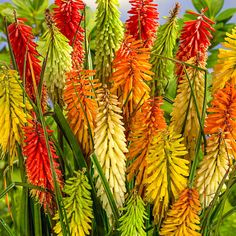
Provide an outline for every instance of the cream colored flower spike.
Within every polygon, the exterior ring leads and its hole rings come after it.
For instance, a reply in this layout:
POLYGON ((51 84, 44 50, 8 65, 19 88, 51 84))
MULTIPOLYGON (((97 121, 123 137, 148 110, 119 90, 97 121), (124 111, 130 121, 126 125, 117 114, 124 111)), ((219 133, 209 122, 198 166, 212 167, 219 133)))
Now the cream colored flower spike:
MULTIPOLYGON (((118 106, 117 96, 110 94, 110 92, 104 85, 104 88, 98 90, 97 93, 98 107, 99 105, 96 121, 95 136, 94 140, 95 144, 95 153, 102 168, 104 174, 109 184, 110 188, 112 192, 118 208, 123 206, 124 199, 124 195, 126 191, 125 185, 126 159, 125 153, 128 152, 126 142, 124 131, 123 123, 122 121, 121 110, 118 106)), ((103 206, 106 211, 109 219, 112 213, 110 206, 104 189, 100 178, 98 178, 96 185, 98 192, 98 196, 100 196, 103 206)), ((95 171, 95 175, 98 176, 96 169, 95 171)))
POLYGON ((207 148, 207 153, 201 162, 199 169, 197 173, 196 182, 196 186, 199 192, 203 206, 205 207, 209 205, 213 198, 224 176, 229 169, 233 158, 231 154, 231 150, 228 144, 229 143, 227 139, 225 139, 224 135, 220 134, 216 134, 211 136, 208 141, 207 148))

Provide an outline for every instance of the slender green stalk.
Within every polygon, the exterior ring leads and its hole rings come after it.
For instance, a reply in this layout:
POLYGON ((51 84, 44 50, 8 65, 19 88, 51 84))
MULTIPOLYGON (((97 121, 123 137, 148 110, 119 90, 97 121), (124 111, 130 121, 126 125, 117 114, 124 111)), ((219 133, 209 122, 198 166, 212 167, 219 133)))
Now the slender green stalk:
POLYGON ((86 30, 87 32, 86 21, 87 19, 86 18, 87 14, 86 16, 86 7, 85 5, 83 13, 84 15, 84 35, 85 39, 84 43, 85 53, 85 57, 84 68, 87 69, 89 68, 88 60, 89 62, 88 55, 89 57, 88 52, 88 45, 87 38, 87 34, 86 30))
MULTIPOLYGON (((29 227, 29 222, 31 219, 30 220, 28 209, 29 211, 28 202, 28 196, 29 194, 28 189, 27 187, 23 187, 21 199, 22 199, 21 203, 19 218, 19 222, 20 232, 21 234, 26 236, 30 236, 29 227)), ((24 159, 21 148, 18 143, 17 146, 17 150, 19 162, 19 167, 21 175, 21 178, 22 182, 26 183, 27 182, 24 164, 24 159)))
POLYGON ((64 116, 58 104, 57 103, 54 107, 54 113, 55 111, 54 118, 55 120, 64 134, 65 137, 68 143, 71 148, 72 152, 73 152, 77 167, 76 169, 80 169, 85 168, 87 169, 87 165, 83 156, 83 154, 72 131, 69 126, 69 125, 64 116))
POLYGON ((43 61, 40 75, 40 81, 38 85, 38 90, 40 101, 41 102, 42 97, 42 93, 44 81, 44 76, 47 63, 49 53, 49 49, 51 45, 52 42, 50 42, 49 45, 46 55, 46 56, 43 61))
POLYGON ((111 191, 108 183, 104 174, 103 173, 102 168, 95 154, 94 153, 91 155, 91 159, 93 163, 97 170, 102 182, 104 188, 107 195, 108 200, 111 207, 116 224, 116 226, 118 226, 119 212, 117 208, 116 204, 111 191))
POLYGON ((43 236, 42 231, 42 226, 41 215, 40 208, 41 208, 39 204, 37 202, 35 205, 34 203, 33 209, 34 207, 33 215, 34 223, 34 227, 35 235, 39 236, 43 236))
MULTIPOLYGON (((199 161, 199 160, 198 156, 200 151, 201 145, 201 141, 203 137, 204 142, 204 146, 206 146, 206 139, 203 126, 204 123, 206 106, 205 101, 203 104, 203 108, 201 116, 200 115, 200 111, 199 113, 197 102, 191 82, 187 71, 185 66, 184 65, 184 70, 189 83, 189 84, 191 91, 191 97, 189 98, 193 97, 193 99, 195 107, 197 114, 198 121, 199 123, 200 129, 196 145, 195 151, 195 155, 191 168, 189 178, 189 186, 192 187, 194 183, 194 180, 196 171, 199 161)), ((204 99, 206 99, 206 88, 204 88, 204 99)))
MULTIPOLYGON (((166 59, 174 62, 180 64, 187 66, 185 67, 190 67, 203 71, 207 72, 207 69, 196 66, 189 63, 184 62, 176 59, 161 55, 156 53, 151 53, 154 55, 163 59, 166 59)), ((141 51, 139 52, 145 53, 145 52, 141 51)), ((135 49, 138 51, 139 51, 139 49, 135 49)), ((146 52, 146 54, 147 53, 149 52, 146 52)))
POLYGON ((64 163, 66 168, 69 173, 69 176, 72 176, 73 174, 73 170, 71 165, 68 160, 68 157, 66 157, 64 152, 61 148, 55 136, 53 135, 51 136, 54 138, 52 138, 54 142, 56 149, 61 157, 62 157, 64 163))
POLYGON ((67 234, 70 235, 69 226, 67 223, 65 226, 64 217, 66 220, 66 214, 64 214, 64 209, 62 199, 62 194, 57 181, 57 178, 54 165, 53 163, 53 159, 49 143, 49 139, 46 126, 45 118, 44 118, 41 106, 41 102, 39 97, 38 90, 36 86, 36 83, 34 73, 32 66, 32 63, 30 57, 29 58, 29 63, 32 76, 33 83, 34 89, 36 96, 36 100, 38 111, 39 119, 42 125, 43 130, 45 139, 45 142, 49 158, 50 165, 50 169, 52 173, 53 180, 53 184, 55 189, 55 196, 61 223, 63 236, 67 236, 67 234))
POLYGON ((18 71, 17 63, 16 62, 13 51, 11 45, 9 37, 9 35, 7 27, 8 27, 7 23, 7 19, 8 18, 4 17, 4 22, 5 30, 7 38, 7 40, 9 47, 10 54, 13 65, 13 68, 18 71))
POLYGON ((1 217, 0 219, 0 225, 1 223, 4 229, 5 229, 9 236, 16 236, 16 235, 8 225, 1 217))
POLYGON ((104 216, 104 212, 99 201, 97 197, 96 190, 94 185, 92 176, 91 171, 88 170, 88 167, 85 161, 83 154, 75 137, 72 131, 69 126, 69 125, 60 109, 58 105, 56 104, 54 108, 55 114, 54 113, 54 118, 57 123, 60 127, 73 153, 75 161, 76 167, 75 165, 75 169, 79 169, 86 168, 88 171, 86 171, 86 175, 88 176, 89 181, 92 188, 92 195, 94 206, 93 205, 96 223, 100 226, 96 230, 100 233, 97 235, 105 235, 104 229, 105 230, 109 227, 105 227, 106 225, 106 219, 104 216), (101 227, 104 226, 104 228, 101 227))

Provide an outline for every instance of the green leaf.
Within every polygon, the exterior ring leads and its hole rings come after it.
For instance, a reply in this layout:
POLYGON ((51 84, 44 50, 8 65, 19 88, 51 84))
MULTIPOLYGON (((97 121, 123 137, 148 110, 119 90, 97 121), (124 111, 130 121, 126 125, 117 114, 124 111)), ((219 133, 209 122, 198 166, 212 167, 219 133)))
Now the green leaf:
POLYGON ((9 65, 10 63, 10 57, 9 52, 3 52, 5 53, 0 53, 0 62, 3 62, 9 65))
POLYGON ((218 1, 212 0, 192 0, 192 2, 194 6, 198 11, 199 12, 201 12, 202 9, 206 8, 210 9, 204 14, 209 17, 213 19, 214 19, 217 14, 219 13, 222 8, 224 4, 224 0, 216 0, 218 1))
POLYGON ((12 4, 11 4, 7 2, 3 3, 1 3, 0 6, 0 14, 2 14, 2 10, 7 9, 5 8, 9 8, 13 10, 13 8, 12 4))
POLYGON ((217 62, 218 56, 218 51, 220 50, 216 49, 210 50, 211 53, 208 57, 207 64, 207 68, 213 68, 214 66, 217 62))
POLYGON ((206 1, 204 0, 192 0, 192 2, 194 6, 197 10, 199 12, 201 12, 201 9, 206 7, 207 5, 206 1))
POLYGON ((223 11, 216 17, 216 21, 227 21, 233 17, 233 16, 236 12, 236 8, 231 8, 227 9, 223 11))
POLYGON ((34 225, 35 235, 41 236, 43 235, 42 232, 42 225, 41 218, 40 205, 36 203, 35 205, 34 203, 34 215, 33 213, 34 225))
POLYGON ((88 168, 87 167, 83 154, 75 137, 69 126, 69 125, 64 116, 59 106, 59 105, 56 104, 54 108, 55 114, 54 118, 64 135, 73 152, 75 160, 77 165, 80 169, 84 168, 88 168))
MULTIPOLYGON (((209 2, 208 8, 209 6, 210 15, 212 18, 216 18, 215 17, 221 10, 224 4, 224 0, 210 0, 210 4, 209 2)), ((209 0, 205 0, 208 2, 209 0)))

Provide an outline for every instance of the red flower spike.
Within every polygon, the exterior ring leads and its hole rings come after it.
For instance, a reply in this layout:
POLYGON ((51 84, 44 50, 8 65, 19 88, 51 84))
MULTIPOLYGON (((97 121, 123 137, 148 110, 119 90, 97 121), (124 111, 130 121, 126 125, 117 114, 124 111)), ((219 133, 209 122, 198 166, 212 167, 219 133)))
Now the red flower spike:
MULTIPOLYGON (((37 58, 40 56, 36 49, 37 45, 34 41, 34 36, 32 33, 32 28, 24 23, 23 19, 16 19, 16 21, 8 26, 9 37, 12 48, 14 54, 21 78, 23 81, 24 71, 24 63, 25 65, 25 84, 26 92, 33 101, 36 101, 36 98, 33 83, 33 77, 37 87, 40 81, 40 75, 41 71, 40 60, 37 58)), ((44 106, 46 103, 45 99, 46 97, 45 86, 43 89, 43 100, 44 106)))
MULTIPOLYGON (((29 183, 40 187, 44 188, 53 192, 54 190, 54 186, 52 173, 50 167, 50 162, 47 149, 46 144, 44 133, 40 123, 38 123, 36 119, 32 120, 29 120, 30 125, 23 128, 25 133, 25 145, 23 148, 23 153, 26 157, 26 170, 28 178, 29 183)), ((51 193, 33 189, 35 190, 31 190, 31 194, 38 199, 41 205, 42 204, 45 209, 53 210, 54 205, 51 193)), ((53 159, 53 163, 59 185, 62 187, 62 175, 59 169, 59 165, 56 161, 57 157, 53 144, 53 142, 49 141, 50 149, 51 154, 53 159)), ((54 131, 47 129, 49 137, 54 131)))
POLYGON ((82 0, 55 0, 55 5, 56 3, 57 8, 54 8, 54 17, 57 28, 58 27, 62 34, 66 36, 70 41, 70 45, 73 46, 73 51, 72 55, 73 67, 74 69, 78 69, 80 68, 83 61, 84 55, 83 43, 84 39, 84 29, 80 26, 83 18, 80 12, 80 11, 84 9, 85 5, 82 0))
MULTIPOLYGON (((214 22, 207 18, 203 13, 207 10, 202 10, 202 13, 200 14, 190 11, 186 12, 189 14, 197 16, 197 20, 192 20, 185 22, 181 33, 180 39, 180 43, 178 51, 176 55, 176 58, 181 61, 185 62, 189 60, 189 59, 193 57, 197 57, 199 62, 203 62, 207 56, 207 51, 209 46, 211 45, 210 40, 213 36, 211 35, 211 31, 215 31, 213 27, 210 25, 214 24, 214 22)), ((180 80, 184 73, 183 68, 181 64, 177 64, 177 72, 176 72, 180 80)))
POLYGON ((157 20, 159 19, 158 16, 157 7, 158 5, 153 3, 153 0, 130 0, 131 8, 131 10, 127 13, 131 14, 129 18, 126 22, 127 33, 133 36, 136 40, 141 39, 143 40, 145 48, 146 47, 151 47, 155 38, 158 25, 157 20))

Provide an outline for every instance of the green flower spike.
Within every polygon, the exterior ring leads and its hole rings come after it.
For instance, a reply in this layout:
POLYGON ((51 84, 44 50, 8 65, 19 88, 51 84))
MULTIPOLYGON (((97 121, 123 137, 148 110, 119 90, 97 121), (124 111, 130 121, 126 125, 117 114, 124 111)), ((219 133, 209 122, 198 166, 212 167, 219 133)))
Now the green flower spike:
POLYGON ((173 78, 174 64, 173 62, 164 58, 165 59, 163 59, 156 55, 157 54, 166 57, 173 58, 173 51, 176 44, 176 40, 178 35, 178 30, 177 17, 179 10, 180 6, 177 2, 174 8, 170 13, 170 15, 166 23, 160 27, 159 28, 157 34, 157 38, 154 44, 151 55, 151 63, 153 66, 152 70, 155 74, 154 76, 156 88, 159 93, 159 95, 163 95, 164 92, 167 86, 170 79, 173 78))
POLYGON ((72 69, 72 61, 71 57, 72 49, 67 38, 63 35, 55 25, 51 17, 49 12, 47 10, 46 15, 46 20, 48 27, 47 31, 43 35, 40 40, 38 44, 39 44, 38 51, 45 59, 48 52, 47 64, 46 65, 44 77, 45 77, 48 92, 53 102, 57 102, 62 105, 62 91, 65 85, 66 73, 72 69))
POLYGON ((119 231, 121 232, 121 236, 131 236, 135 235, 144 236, 146 235, 144 222, 147 218, 147 214, 145 209, 145 205, 141 197, 136 193, 133 193, 129 198, 125 207, 124 208, 124 213, 119 220, 120 224, 119 231))
POLYGON ((118 0, 97 0, 98 8, 97 6, 96 23, 96 52, 95 59, 96 69, 97 73, 96 76, 101 82, 106 83, 111 75, 112 71, 112 63, 116 50, 118 49, 123 38, 123 28, 122 23, 119 18, 120 17, 120 13, 117 8, 118 4, 118 0))
MULTIPOLYGON (((91 187, 88 182, 88 180, 83 171, 76 171, 74 177, 72 177, 67 180, 63 191, 66 195, 63 200, 68 221, 71 235, 76 236, 82 236, 89 235, 91 228, 91 224, 93 216, 92 207, 91 192, 90 194, 91 187)), ((53 219, 58 221, 54 228, 55 233, 59 236, 63 235, 58 213, 58 211, 53 219)))

